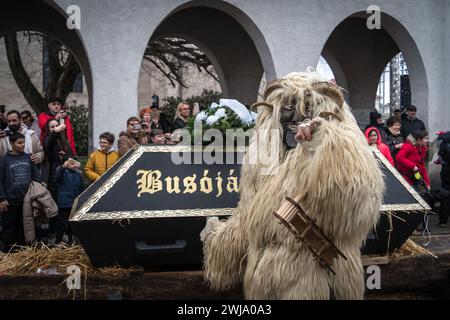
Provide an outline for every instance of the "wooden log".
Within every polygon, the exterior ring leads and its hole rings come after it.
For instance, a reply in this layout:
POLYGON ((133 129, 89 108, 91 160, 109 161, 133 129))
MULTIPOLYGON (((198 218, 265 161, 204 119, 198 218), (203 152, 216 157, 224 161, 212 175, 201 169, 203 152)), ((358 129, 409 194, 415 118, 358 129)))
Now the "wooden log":
POLYGON ((64 275, 34 275, 20 276, 6 275, 0 276, 0 300, 9 299, 74 299, 96 299, 107 299, 111 295, 118 293, 125 299, 169 300, 176 299, 243 299, 241 288, 225 292, 212 292, 204 282, 202 271, 185 271, 183 272, 150 272, 139 275, 135 274, 128 274, 116 277, 107 275, 88 275, 85 281, 83 273, 81 279, 81 290, 75 290, 75 295, 69 291, 64 281, 68 277, 64 275))
MULTIPOLYGON (((28 275, 24 276, 0 275, 0 300, 7 299, 74 299, 107 299, 115 295, 125 299, 201 299, 243 299, 241 287, 225 292, 212 292, 204 281, 202 271, 150 272, 138 271, 116 276, 97 274, 88 274, 85 282, 83 273, 81 279, 81 290, 69 292, 65 283, 66 275, 28 275)), ((421 254, 410 256, 391 257, 385 265, 386 257, 367 259, 366 262, 373 262, 381 268, 381 290, 367 290, 366 299, 387 299, 402 298, 421 299, 442 297, 443 287, 449 284, 450 258, 450 236, 434 236, 427 249, 437 255, 438 259, 426 254, 421 254)), ((421 238, 415 239, 420 244, 421 238)))

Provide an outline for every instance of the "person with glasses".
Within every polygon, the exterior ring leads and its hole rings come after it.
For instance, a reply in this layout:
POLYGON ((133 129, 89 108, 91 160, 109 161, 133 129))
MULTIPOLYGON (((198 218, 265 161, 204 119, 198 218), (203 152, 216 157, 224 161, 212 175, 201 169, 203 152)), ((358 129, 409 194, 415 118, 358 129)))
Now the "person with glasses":
POLYGON ((41 135, 41 130, 38 123, 33 117, 30 111, 26 110, 24 111, 22 111, 20 115, 22 122, 22 123, 26 125, 28 129, 33 130, 39 138, 41 135))
POLYGON ((186 124, 190 117, 191 113, 191 108, 187 103, 183 102, 182 102, 178 104, 174 119, 174 121, 172 125, 172 131, 175 131, 176 129, 185 128, 186 124))

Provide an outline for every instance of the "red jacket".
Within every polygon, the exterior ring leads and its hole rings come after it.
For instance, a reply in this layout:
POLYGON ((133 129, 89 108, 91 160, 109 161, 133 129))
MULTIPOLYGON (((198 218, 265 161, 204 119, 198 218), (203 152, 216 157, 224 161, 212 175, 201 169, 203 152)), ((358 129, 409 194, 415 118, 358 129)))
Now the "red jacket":
POLYGON ((369 135, 372 130, 374 130, 376 131, 378 136, 377 141, 377 147, 378 149, 383 155, 391 164, 393 166, 395 166, 394 162, 392 157, 388 146, 381 141, 381 137, 380 133, 378 129, 374 127, 370 127, 366 129, 365 134, 367 141, 370 142, 369 135))
MULTIPOLYGON (((39 126, 41 130, 41 135, 40 137, 42 146, 44 143, 44 129, 46 124, 49 119, 51 119, 55 118, 55 116, 45 112, 41 112, 43 113, 39 114, 38 119, 39 126)), ((67 137, 68 138, 70 147, 73 153, 73 155, 76 155, 73 127, 72 126, 69 117, 66 117, 65 122, 66 127, 67 137)))
POLYGON ((426 146, 418 146, 416 140, 410 135, 404 142, 402 147, 396 156, 397 168, 404 178, 412 185, 414 184, 413 177, 414 172, 413 169, 417 165, 419 172, 423 178, 427 186, 431 186, 425 165, 425 160, 426 156, 427 148, 426 146))

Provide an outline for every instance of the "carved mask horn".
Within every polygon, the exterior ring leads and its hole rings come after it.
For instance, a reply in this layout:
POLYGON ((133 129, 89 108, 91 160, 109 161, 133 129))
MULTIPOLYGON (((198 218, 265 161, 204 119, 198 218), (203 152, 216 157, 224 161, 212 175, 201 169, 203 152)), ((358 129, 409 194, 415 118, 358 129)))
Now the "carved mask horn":
POLYGON ((320 94, 327 96, 333 100, 334 100, 337 105, 341 108, 342 108, 344 101, 344 97, 342 92, 339 87, 328 82, 318 82, 313 85, 314 90, 320 94))
POLYGON ((279 80, 274 80, 267 85, 263 95, 263 99, 266 101, 268 97, 274 90, 282 88, 281 81, 279 80))
POLYGON ((253 104, 250 108, 250 110, 255 110, 260 106, 264 106, 269 109, 270 112, 272 112, 274 108, 275 107, 271 104, 264 102, 257 102, 253 104))
MULTIPOLYGON (((274 80, 267 85, 263 95, 263 99, 266 101, 268 97, 274 90, 282 88, 282 86, 280 80, 274 80)), ((275 107, 271 104, 266 102, 257 102, 250 107, 250 110, 254 110, 258 107, 260 106, 264 106, 269 109, 270 112, 272 112, 274 108, 275 107)))

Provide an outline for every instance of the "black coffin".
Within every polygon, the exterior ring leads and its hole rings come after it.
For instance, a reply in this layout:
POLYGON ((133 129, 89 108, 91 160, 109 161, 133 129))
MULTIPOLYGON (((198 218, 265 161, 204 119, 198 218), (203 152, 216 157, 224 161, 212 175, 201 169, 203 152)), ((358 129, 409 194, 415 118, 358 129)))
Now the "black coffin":
MULTIPOLYGON (((215 154, 216 159, 222 159, 222 164, 208 164, 210 160, 202 157, 201 150, 191 150, 185 147, 169 146, 141 146, 125 154, 112 168, 80 195, 73 207, 69 223, 94 266, 138 266, 182 269, 191 268, 200 268, 202 261, 202 245, 199 235, 205 224, 206 218, 210 216, 228 217, 236 206, 239 199, 238 191, 234 183, 239 177, 240 165, 243 153, 223 152, 215 154), (175 164, 172 157, 179 163, 178 151, 185 151, 183 160, 198 164, 175 164), (195 176, 195 192, 188 182, 184 187, 184 178, 195 176), (173 189, 177 177, 181 190, 173 189)), ((382 208, 380 222, 376 229, 370 233, 362 251, 366 254, 384 254, 400 247, 412 233, 423 219, 423 212, 430 209, 424 201, 380 154, 376 153, 385 176, 385 182, 387 187, 382 208)))
POLYGON ((208 216, 228 217, 239 200, 237 185, 243 153, 221 152, 214 154, 216 160, 221 159, 222 164, 208 165, 211 161, 202 157, 201 148, 197 152, 185 147, 169 146, 153 146, 147 145, 131 150, 125 155, 97 181, 78 197, 74 205, 69 221, 73 231, 88 255, 94 266, 133 266, 160 267, 199 268, 202 262, 202 244, 199 237, 208 216), (184 150, 184 163, 189 161, 194 164, 175 164, 172 157, 176 157, 176 163, 180 162, 179 152, 184 150), (195 188, 192 184, 184 184, 184 178, 195 176, 195 188), (178 179, 180 190, 175 190, 175 179, 178 179), (165 179, 170 179, 170 186, 165 179))
POLYGON ((400 248, 422 222, 427 211, 432 209, 423 199, 388 161, 381 153, 375 150, 375 154, 378 160, 383 173, 386 187, 386 191, 383 198, 383 204, 380 210, 381 215, 379 223, 373 231, 369 233, 365 245, 362 249, 362 254, 372 254, 383 255, 387 253, 391 253, 400 248))

